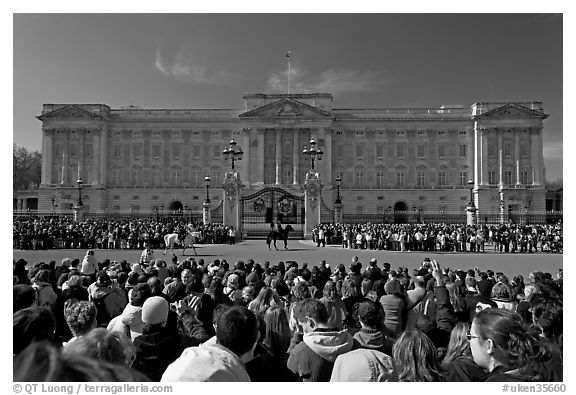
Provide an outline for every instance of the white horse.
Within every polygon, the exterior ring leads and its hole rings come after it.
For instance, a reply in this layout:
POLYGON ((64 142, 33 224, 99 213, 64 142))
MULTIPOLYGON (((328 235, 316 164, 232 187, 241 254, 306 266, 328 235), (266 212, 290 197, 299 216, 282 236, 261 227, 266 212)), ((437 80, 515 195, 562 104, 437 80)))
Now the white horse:
POLYGON ((172 253, 173 248, 175 244, 181 244, 183 249, 182 255, 185 255, 185 251, 188 246, 192 247, 196 256, 197 252, 193 243, 196 236, 188 232, 182 241, 179 237, 179 234, 175 233, 171 233, 164 236, 165 248, 164 255, 169 248, 172 253))

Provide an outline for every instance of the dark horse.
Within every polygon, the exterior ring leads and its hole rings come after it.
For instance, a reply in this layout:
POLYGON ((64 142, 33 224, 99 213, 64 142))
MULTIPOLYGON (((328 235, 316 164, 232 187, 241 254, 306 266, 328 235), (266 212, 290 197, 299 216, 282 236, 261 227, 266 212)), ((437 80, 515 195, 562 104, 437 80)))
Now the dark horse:
POLYGON ((271 244, 273 241, 274 249, 278 250, 276 243, 277 239, 283 240, 284 244, 284 248, 287 249, 287 242, 290 232, 294 230, 292 226, 288 224, 285 228, 282 228, 281 224, 278 224, 278 230, 272 229, 269 233, 266 240, 269 250, 271 249, 271 244))

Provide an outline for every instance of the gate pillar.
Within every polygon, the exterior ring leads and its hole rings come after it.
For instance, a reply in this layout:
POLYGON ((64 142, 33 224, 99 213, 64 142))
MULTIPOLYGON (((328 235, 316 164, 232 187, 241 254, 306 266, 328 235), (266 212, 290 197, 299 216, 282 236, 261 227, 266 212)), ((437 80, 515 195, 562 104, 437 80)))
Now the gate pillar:
POLYGON ((233 226, 237 238, 241 236, 241 225, 239 204, 240 200, 240 191, 243 186, 241 182, 238 174, 234 169, 225 173, 225 177, 223 185, 224 194, 223 203, 223 224, 226 226, 233 226))
POLYGON ((306 173, 305 190, 305 200, 304 198, 305 215, 304 238, 307 239, 311 239, 313 235, 313 230, 316 225, 320 224, 320 200, 321 186, 317 171, 310 171, 306 173))
POLYGON ((340 202, 336 201, 334 204, 334 222, 338 224, 342 224, 343 220, 342 209, 343 204, 340 202))

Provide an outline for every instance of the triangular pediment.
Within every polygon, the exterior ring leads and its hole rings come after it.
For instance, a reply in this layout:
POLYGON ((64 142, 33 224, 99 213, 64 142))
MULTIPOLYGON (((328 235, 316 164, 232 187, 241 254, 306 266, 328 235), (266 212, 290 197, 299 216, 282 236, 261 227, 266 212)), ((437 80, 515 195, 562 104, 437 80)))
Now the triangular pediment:
POLYGON ((240 115, 241 118, 306 118, 308 119, 333 117, 331 113, 299 101, 292 99, 283 99, 246 112, 240 115))
POLYGON ((36 118, 41 120, 52 119, 100 119, 101 116, 73 105, 68 105, 58 109, 42 115, 36 118))
POLYGON ((505 105, 491 110, 476 116, 472 119, 489 119, 493 120, 500 119, 542 119, 547 118, 547 115, 540 111, 533 110, 531 109, 515 103, 510 103, 505 105))

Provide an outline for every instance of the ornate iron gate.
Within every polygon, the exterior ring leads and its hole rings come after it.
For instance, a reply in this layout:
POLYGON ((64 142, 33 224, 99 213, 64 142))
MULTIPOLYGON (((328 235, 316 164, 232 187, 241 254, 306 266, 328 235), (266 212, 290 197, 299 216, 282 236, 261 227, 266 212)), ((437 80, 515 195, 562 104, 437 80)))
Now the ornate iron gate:
POLYGON ((304 197, 301 195, 297 195, 277 187, 266 187, 250 195, 245 196, 241 198, 241 215, 242 229, 246 238, 265 238, 276 223, 280 221, 283 226, 290 224, 294 230, 290 235, 291 237, 298 238, 302 237, 305 218, 304 213, 304 197))

